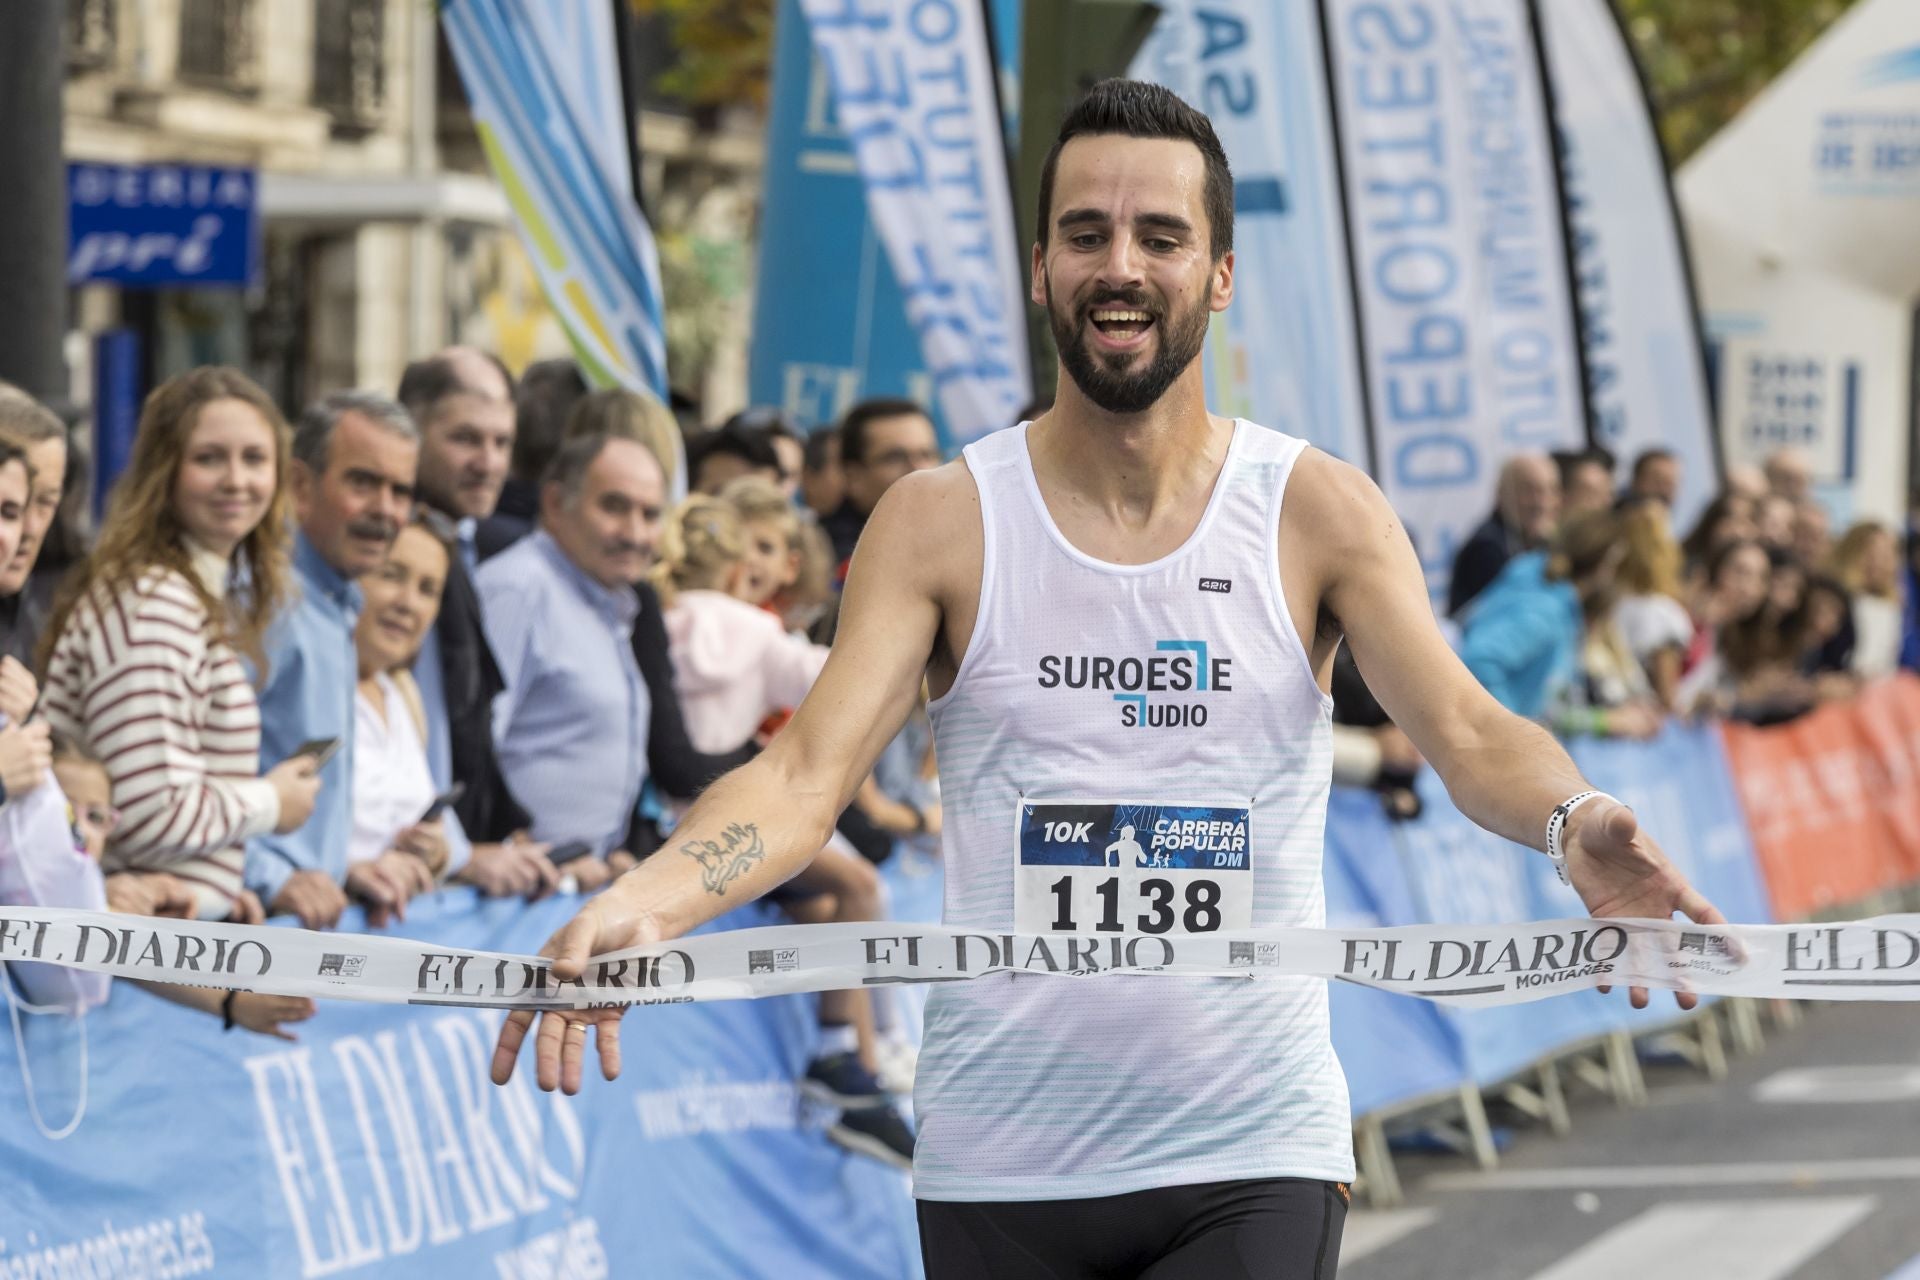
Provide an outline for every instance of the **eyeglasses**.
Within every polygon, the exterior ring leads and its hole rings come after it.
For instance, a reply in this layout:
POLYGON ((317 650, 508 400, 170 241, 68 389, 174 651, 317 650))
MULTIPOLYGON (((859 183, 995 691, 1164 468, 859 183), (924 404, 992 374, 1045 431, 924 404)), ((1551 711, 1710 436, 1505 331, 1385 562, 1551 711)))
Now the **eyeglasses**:
POLYGON ((940 465, 943 456, 937 448, 924 449, 897 449, 879 453, 867 459, 867 465, 880 469, 917 468, 928 468, 940 465))

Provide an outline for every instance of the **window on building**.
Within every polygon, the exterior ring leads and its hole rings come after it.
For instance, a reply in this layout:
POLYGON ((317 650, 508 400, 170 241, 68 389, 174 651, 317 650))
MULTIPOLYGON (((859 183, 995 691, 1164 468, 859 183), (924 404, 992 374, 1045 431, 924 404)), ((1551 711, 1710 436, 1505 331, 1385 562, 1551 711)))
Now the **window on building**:
POLYGON ((318 0, 316 7, 314 82, 314 103, 331 113, 337 126, 355 129, 371 129, 379 124, 385 105, 385 0, 318 0))
POLYGON ((181 0, 178 72, 181 79, 225 88, 251 90, 257 86, 256 52, 254 34, 256 11, 254 0, 181 0))
POLYGON ((68 0, 66 19, 66 43, 68 68, 74 71, 91 71, 107 67, 113 60, 116 30, 114 0, 68 0))

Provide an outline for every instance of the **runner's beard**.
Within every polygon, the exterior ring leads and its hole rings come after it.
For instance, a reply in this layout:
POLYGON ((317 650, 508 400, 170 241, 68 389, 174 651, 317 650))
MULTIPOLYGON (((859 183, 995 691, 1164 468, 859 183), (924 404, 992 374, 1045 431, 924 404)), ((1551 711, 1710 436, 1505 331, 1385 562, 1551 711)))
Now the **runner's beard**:
POLYGON ((1151 408, 1197 356, 1203 346, 1211 313, 1203 302, 1197 302, 1185 313, 1174 317, 1146 306, 1142 297, 1105 295, 1076 314, 1063 312, 1055 303, 1050 279, 1046 284, 1049 323, 1064 369, 1081 392, 1098 407, 1113 414, 1136 414, 1151 408), (1104 357, 1096 355, 1085 336, 1091 310, 1106 305, 1151 311, 1158 332, 1152 360, 1139 369, 1139 356, 1133 353, 1104 357))

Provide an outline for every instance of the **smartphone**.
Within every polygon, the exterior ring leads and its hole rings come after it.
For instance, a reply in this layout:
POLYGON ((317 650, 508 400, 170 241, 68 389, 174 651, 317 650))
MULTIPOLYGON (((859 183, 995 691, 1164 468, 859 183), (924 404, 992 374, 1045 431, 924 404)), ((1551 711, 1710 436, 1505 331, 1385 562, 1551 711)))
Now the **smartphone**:
POLYGON ((439 818, 445 810, 459 801, 464 794, 465 788, 463 783, 456 781, 445 791, 437 795, 418 820, 421 824, 431 822, 439 818))
POLYGON ((576 840, 563 843, 552 847, 548 854, 549 860, 557 867, 593 853, 593 847, 589 842, 576 840))
POLYGON ((335 754, 341 745, 342 739, 335 737, 308 740, 302 743, 291 755, 296 756, 309 756, 313 758, 313 772, 319 772, 335 754))

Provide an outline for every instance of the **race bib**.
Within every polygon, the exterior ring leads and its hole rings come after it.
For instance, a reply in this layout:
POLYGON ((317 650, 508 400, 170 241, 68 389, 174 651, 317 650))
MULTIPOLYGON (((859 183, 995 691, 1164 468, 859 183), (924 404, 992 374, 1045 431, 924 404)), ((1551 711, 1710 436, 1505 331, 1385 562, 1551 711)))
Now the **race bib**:
POLYGON ((1149 934, 1193 934, 1252 928, 1253 877, 1249 807, 1241 806, 1023 801, 1018 810, 1015 877, 1015 930, 1024 933, 1135 932, 1149 934))

